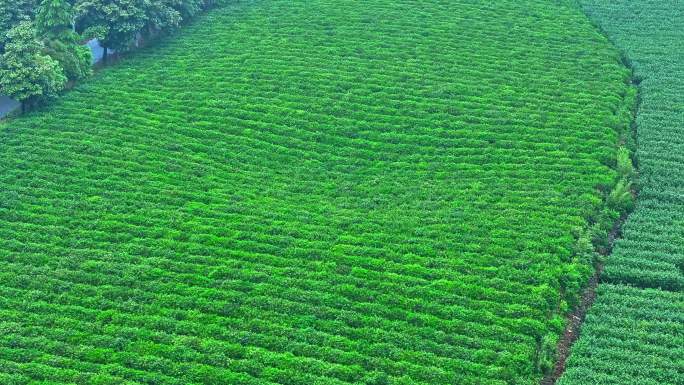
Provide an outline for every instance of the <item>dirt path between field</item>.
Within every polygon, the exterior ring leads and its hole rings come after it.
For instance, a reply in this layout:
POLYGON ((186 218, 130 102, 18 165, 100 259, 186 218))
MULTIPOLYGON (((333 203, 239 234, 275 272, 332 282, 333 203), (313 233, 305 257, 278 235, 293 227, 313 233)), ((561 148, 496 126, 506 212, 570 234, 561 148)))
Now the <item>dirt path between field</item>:
MULTIPOLYGON (((599 261, 596 266, 594 273, 583 292, 579 304, 573 312, 569 314, 566 320, 566 326, 562 336, 557 345, 557 357, 554 369, 544 376, 540 385, 554 385, 563 374, 565 370, 566 362, 570 355, 571 348, 575 341, 579 338, 581 327, 585 319, 587 312, 594 302, 596 296, 596 292, 604 266, 603 262, 599 261)), ((625 222, 629 214, 623 216, 615 223, 608 236, 608 248, 600 255, 605 258, 611 254, 615 240, 620 237, 622 226, 625 222)), ((636 200, 637 191, 632 190, 632 193, 636 200)))
POLYGON ((580 303, 575 310, 567 318, 567 324, 562 337, 557 346, 557 353, 558 357, 554 369, 542 379, 541 385, 554 385, 564 372, 566 361, 570 354, 570 349, 579 336, 580 329, 588 311, 595 299, 596 295, 596 289, 598 285, 603 268, 603 264, 600 264, 596 269, 581 297, 580 303))
MULTIPOLYGON (((604 266, 603 262, 599 262, 596 267, 594 272, 582 294, 579 304, 573 312, 569 314, 566 320, 566 326, 562 336, 557 345, 557 359, 553 370, 546 375, 541 381, 540 385, 554 385, 564 372, 566 362, 570 354, 571 347, 579 337, 581 327, 585 319, 587 312, 594 302, 596 295, 596 291, 604 266)), ((614 242, 620 235, 622 226, 627 218, 627 214, 618 220, 615 224, 609 235, 609 249, 601 254, 603 258, 611 254, 614 242)))

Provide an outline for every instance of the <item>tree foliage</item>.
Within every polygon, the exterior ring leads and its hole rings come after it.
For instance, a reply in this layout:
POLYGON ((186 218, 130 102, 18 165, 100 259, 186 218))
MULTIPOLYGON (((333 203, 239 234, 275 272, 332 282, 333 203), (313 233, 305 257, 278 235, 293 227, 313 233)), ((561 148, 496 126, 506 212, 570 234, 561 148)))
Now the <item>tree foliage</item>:
POLYGON ((178 27, 182 20, 190 18, 197 14, 200 10, 216 3, 212 1, 200 0, 77 0, 76 5, 79 15, 78 24, 84 35, 98 38, 105 47, 121 51, 127 50, 133 46, 138 33, 172 29, 178 27))
POLYGON ((35 31, 30 22, 22 22, 7 34, 7 40, 4 52, 0 59, 0 92, 24 103, 34 100, 40 97, 54 97, 64 86, 66 79, 58 62, 44 53, 44 45, 36 37, 35 31))
POLYGON ((77 3, 77 11, 81 15, 79 23, 83 28, 84 36, 98 38, 103 47, 123 51, 130 49, 134 43, 137 33, 145 27, 147 20, 145 5, 146 0, 82 0, 77 3))
POLYGON ((149 28, 156 30, 168 29, 177 27, 181 21, 182 16, 178 9, 174 8, 174 0, 148 0, 144 6, 147 21, 146 23, 149 28))
POLYGON ((61 39, 70 38, 75 20, 76 14, 71 3, 66 0, 43 0, 40 5, 35 20, 37 32, 46 38, 54 38, 61 39))
POLYGON ((182 19, 184 20, 192 18, 204 8, 213 4, 205 0, 170 0, 171 5, 174 9, 178 11, 182 19))
POLYGON ((45 40, 44 45, 44 52, 57 61, 62 68, 66 77, 71 80, 78 80, 89 76, 92 72, 92 53, 89 47, 81 44, 75 44, 73 38, 63 40, 59 39, 49 40, 45 40))
POLYGON ((88 47, 79 44, 80 36, 73 31, 76 15, 74 8, 67 0, 43 0, 38 10, 35 22, 39 35, 43 37, 45 48, 44 52, 59 62, 64 71, 65 75, 68 79, 77 80, 85 77, 91 73, 92 55, 88 47))
POLYGON ((21 22, 32 19, 36 8, 38 4, 38 0, 0 0, 0 52, 4 46, 7 37, 7 33, 21 22))

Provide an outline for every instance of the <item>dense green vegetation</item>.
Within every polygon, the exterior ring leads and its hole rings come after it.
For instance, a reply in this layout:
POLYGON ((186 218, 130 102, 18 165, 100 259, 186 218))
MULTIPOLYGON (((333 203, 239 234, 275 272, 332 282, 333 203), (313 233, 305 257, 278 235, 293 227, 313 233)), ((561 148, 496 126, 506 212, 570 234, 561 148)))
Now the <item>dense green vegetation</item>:
POLYGON ((593 309, 577 346, 573 351, 563 385, 588 384, 684 384, 684 321, 681 316, 684 312, 684 166, 684 106, 682 100, 684 86, 684 3, 676 1, 581 0, 582 5, 588 14, 607 34, 631 61, 640 84, 642 101, 637 121, 638 137, 638 157, 640 172, 640 194, 637 207, 624 226, 623 237, 616 242, 614 252, 607 260, 603 280, 608 283, 602 287, 597 306, 593 309), (651 288, 656 290, 634 290, 611 284, 625 284, 637 288, 651 288))
POLYGON ((614 185, 624 183, 629 168, 617 164, 620 143, 626 142, 634 93, 617 52, 571 2, 523 1, 267 0, 248 1, 214 10, 180 34, 88 79, 51 106, 0 125, 0 384, 105 384, 488 384, 535 384, 550 364, 565 312, 592 270, 591 240, 600 243, 608 225, 628 206, 621 194, 608 194, 614 185))
POLYGON ((607 262, 605 276, 608 281, 676 291, 684 290, 684 202, 681 197, 684 187, 684 146, 684 105, 680 102, 684 91, 684 60, 681 56, 684 46, 684 4, 676 1, 642 1, 584 1, 589 13, 632 61, 637 78, 642 80, 640 84, 643 100, 637 120, 639 149, 637 153, 639 162, 641 184, 638 210, 631 216, 625 227, 623 238, 617 241, 613 255, 607 262))
POLYGON ((55 96, 64 88, 68 81, 77 81, 90 75, 92 58, 89 47, 82 45, 83 40, 97 38, 104 49, 104 60, 106 61, 108 49, 113 48, 120 52, 129 51, 136 43, 136 37, 146 37, 176 28, 183 21, 190 19, 202 10, 227 0, 0 0, 0 95, 7 95, 22 102, 22 108, 55 96))
POLYGON ((599 286, 598 297, 582 329, 582 336, 573 347, 571 359, 565 375, 559 380, 559 385, 633 384, 638 385, 661 385, 668 384, 679 385, 684 383, 684 309, 684 295, 680 292, 671 292, 654 289, 644 289, 606 283, 599 286))

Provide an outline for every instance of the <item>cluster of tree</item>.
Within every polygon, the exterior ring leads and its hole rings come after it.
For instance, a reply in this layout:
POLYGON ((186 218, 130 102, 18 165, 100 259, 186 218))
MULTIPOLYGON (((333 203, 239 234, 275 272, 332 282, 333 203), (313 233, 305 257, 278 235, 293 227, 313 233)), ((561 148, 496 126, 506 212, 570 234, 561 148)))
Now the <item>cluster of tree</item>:
POLYGON ((192 17, 202 10, 222 0, 0 0, 0 93, 21 101, 23 109, 39 100, 56 95, 70 81, 75 81, 90 75, 92 59, 90 49, 81 43, 96 37, 104 48, 105 62, 108 50, 127 51, 133 47, 139 34, 145 36, 178 27, 182 21, 192 17))

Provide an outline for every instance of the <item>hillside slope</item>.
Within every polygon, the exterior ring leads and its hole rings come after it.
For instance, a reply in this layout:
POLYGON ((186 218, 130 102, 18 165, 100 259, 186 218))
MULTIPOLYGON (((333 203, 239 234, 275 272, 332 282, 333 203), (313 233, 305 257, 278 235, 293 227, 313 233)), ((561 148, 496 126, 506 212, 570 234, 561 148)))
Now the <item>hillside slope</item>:
POLYGON ((629 74, 613 47, 570 2, 525 1, 267 0, 245 2, 213 11, 173 38, 93 77, 49 108, 0 125, 0 383, 155 384, 488 384, 535 384, 563 327, 563 311, 591 270, 588 260, 576 257, 576 238, 602 202, 601 192, 615 183, 614 161, 630 98, 629 74))
POLYGON ((684 385, 684 55, 684 3, 677 1, 580 0, 587 13, 631 60, 636 76, 642 80, 640 84, 642 101, 637 120, 638 157, 640 168, 640 193, 637 208, 625 224, 623 237, 616 242, 612 255, 608 258, 595 308, 591 310, 581 336, 570 358, 566 375, 559 382, 564 385, 599 384, 660 385, 684 385))

